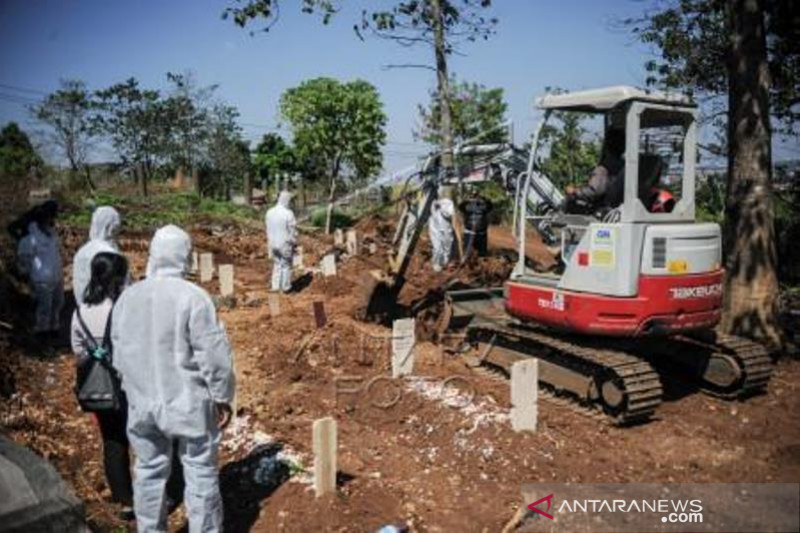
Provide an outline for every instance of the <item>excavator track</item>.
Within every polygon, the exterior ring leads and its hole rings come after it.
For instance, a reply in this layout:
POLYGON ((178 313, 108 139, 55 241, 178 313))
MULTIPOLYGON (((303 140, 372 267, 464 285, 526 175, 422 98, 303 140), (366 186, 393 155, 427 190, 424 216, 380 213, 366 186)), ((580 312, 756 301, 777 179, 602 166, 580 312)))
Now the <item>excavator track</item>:
POLYGON ((521 326, 513 322, 490 321, 472 325, 467 332, 468 341, 484 345, 483 354, 472 366, 485 365, 498 367, 508 372, 515 361, 534 356, 540 359, 540 383, 552 401, 562 404, 568 403, 577 410, 595 418, 600 415, 617 425, 628 425, 646 421, 651 418, 660 403, 663 391, 659 376, 650 364, 638 357, 620 350, 610 350, 590 343, 576 343, 538 326, 521 326))
POLYGON ((746 397, 762 392, 766 389, 774 368, 773 363, 764 346, 743 338, 729 335, 716 334, 715 347, 737 360, 743 375, 741 380, 733 391, 716 391, 716 395, 730 399, 746 397))
POLYGON ((672 370, 671 366, 676 366, 684 371, 684 376, 692 379, 700 390, 708 395, 728 400, 743 399, 765 391, 773 371, 773 363, 765 348, 761 345, 746 339, 713 331, 712 330, 644 343, 643 345, 657 367, 662 366, 668 370, 672 370))
MULTIPOLYGON (((539 393, 539 399, 543 400, 547 402, 570 410, 598 422, 603 423, 611 424, 614 422, 609 418, 599 409, 574 402, 573 400, 568 397, 560 395, 546 384, 540 384, 539 393)), ((504 383, 508 381, 509 375, 506 371, 489 363, 484 363, 479 366, 472 367, 473 372, 482 377, 504 383)))

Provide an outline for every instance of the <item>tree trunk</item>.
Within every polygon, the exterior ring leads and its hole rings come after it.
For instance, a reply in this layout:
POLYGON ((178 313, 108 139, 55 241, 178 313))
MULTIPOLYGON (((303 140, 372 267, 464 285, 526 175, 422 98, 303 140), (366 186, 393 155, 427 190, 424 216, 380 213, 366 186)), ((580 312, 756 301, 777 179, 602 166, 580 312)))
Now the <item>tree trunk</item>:
POLYGON ((96 187, 91 177, 91 170, 89 164, 84 164, 84 176, 85 182, 88 188, 90 193, 94 194, 96 191, 96 187))
POLYGON ((326 220, 326 227, 325 232, 328 236, 331 232, 331 226, 333 209, 334 205, 334 201, 336 185, 336 178, 332 177, 331 181, 330 190, 328 201, 326 220))
POLYGON ((333 214, 334 201, 336 186, 341 163, 341 156, 338 156, 334 159, 331 171, 331 180, 330 191, 328 201, 326 221, 326 235, 331 233, 332 212, 333 214))
POLYGON ((725 331, 765 342, 773 349, 782 346, 782 337, 777 321, 778 283, 776 269, 777 264, 771 192, 771 136, 769 106, 769 80, 764 19, 761 0, 733 0, 728 5, 727 17, 729 28, 729 114, 728 118, 729 140, 728 188, 726 198, 724 248, 727 253, 726 260, 725 301, 722 327, 725 331))
POLYGON ((252 205, 252 191, 253 187, 252 180, 252 170, 246 170, 244 176, 244 194, 245 202, 248 206, 252 205))
POLYGON ((434 45, 437 79, 437 85, 440 113, 440 121, 439 125, 441 141, 441 166, 447 176, 454 166, 451 109, 451 99, 447 64, 444 19, 440 0, 431 0, 431 6, 433 22, 434 45))
POLYGON ((191 175, 195 191, 196 194, 201 197, 203 193, 202 185, 200 175, 196 167, 191 167, 190 175, 191 175))
POLYGON ((143 197, 148 197, 148 189, 147 185, 148 179, 146 166, 143 162, 139 162, 136 167, 136 171, 141 188, 141 193, 143 197))

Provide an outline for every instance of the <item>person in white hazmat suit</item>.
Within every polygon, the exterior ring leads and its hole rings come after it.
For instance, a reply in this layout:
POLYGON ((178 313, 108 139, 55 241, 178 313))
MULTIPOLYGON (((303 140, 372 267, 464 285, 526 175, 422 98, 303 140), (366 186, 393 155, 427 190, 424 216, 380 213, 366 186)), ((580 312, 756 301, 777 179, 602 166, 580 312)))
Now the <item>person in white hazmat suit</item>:
POLYGON ((172 445, 176 442, 186 481, 185 497, 190 532, 222 531, 223 514, 217 462, 221 429, 230 421, 235 386, 231 351, 224 328, 218 319, 212 300, 202 288, 183 279, 190 262, 191 244, 189 235, 178 227, 169 224, 156 232, 150 246, 151 274, 144 280, 134 284, 124 291, 114 307, 112 321, 113 364, 121 376, 121 385, 128 399, 128 436, 136 457, 134 472, 134 509, 139 533, 167 530, 165 487, 170 473, 172 445))
POLYGON ((113 207, 101 206, 94 211, 91 222, 88 241, 80 248, 73 258, 72 276, 73 291, 77 307, 82 304, 85 290, 91 278, 91 263, 96 254, 102 252, 119 253, 119 249, 116 243, 115 238, 121 223, 120 215, 113 207))
POLYGON ((292 277, 293 257, 297 240, 296 219, 290 207, 292 194, 287 191, 283 191, 279 194, 278 203, 267 211, 265 219, 268 246, 273 260, 272 277, 272 291, 290 292, 292 284, 292 277))
POLYGON ((35 304, 34 324, 31 331, 40 336, 57 335, 60 329, 60 313, 64 303, 63 284, 63 268, 58 235, 55 228, 55 220, 59 206, 52 200, 34 208, 26 236, 20 240, 17 250, 17 261, 19 270, 28 279, 35 304))
POLYGON ((453 218, 455 215, 455 207, 452 201, 445 192, 442 197, 433 202, 428 222, 429 236, 432 247, 432 264, 434 272, 441 272, 450 262, 454 239, 453 218))

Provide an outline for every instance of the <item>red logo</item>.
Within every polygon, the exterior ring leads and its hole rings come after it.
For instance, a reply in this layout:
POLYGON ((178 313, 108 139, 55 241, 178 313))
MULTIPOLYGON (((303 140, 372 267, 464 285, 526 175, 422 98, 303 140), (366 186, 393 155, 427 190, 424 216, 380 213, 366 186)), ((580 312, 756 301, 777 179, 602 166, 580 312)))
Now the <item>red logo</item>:
POLYGON ((552 520, 555 518, 547 512, 541 510, 536 507, 539 504, 547 500, 547 511, 549 511, 551 506, 551 501, 555 494, 551 494, 534 502, 528 505, 528 509, 538 513, 552 520))

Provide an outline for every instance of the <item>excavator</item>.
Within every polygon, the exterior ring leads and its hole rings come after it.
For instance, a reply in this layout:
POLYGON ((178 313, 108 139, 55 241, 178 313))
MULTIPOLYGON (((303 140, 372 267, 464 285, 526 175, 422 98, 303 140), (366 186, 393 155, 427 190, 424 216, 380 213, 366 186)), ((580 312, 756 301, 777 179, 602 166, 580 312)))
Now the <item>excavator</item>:
POLYGON ((773 362, 762 345, 715 330, 722 313, 723 275, 720 225, 695 221, 695 172, 697 133, 697 106, 684 95, 617 86, 600 89, 545 95, 535 101, 544 116, 532 135, 529 151, 507 144, 456 146, 456 159, 473 163, 455 176, 441 173, 435 156, 429 157, 416 177, 420 189, 406 205, 395 235, 395 252, 389 273, 376 278, 365 314, 378 313, 402 290, 405 273, 440 185, 465 181, 497 180, 514 198, 513 228, 519 259, 503 287, 483 287, 446 291, 439 332, 458 333, 469 366, 507 374, 516 360, 538 357, 540 388, 553 398, 622 426, 651 420, 663 398, 663 379, 679 379, 708 394, 727 399, 744 398, 765 391, 773 370, 773 362), (563 192, 542 172, 538 156, 544 127, 554 112, 590 113, 602 119, 604 135, 624 133, 624 151, 619 172, 609 185, 612 201, 599 206, 581 205, 563 192), (558 252, 558 269, 540 272, 526 255, 526 241, 534 230, 558 252))

